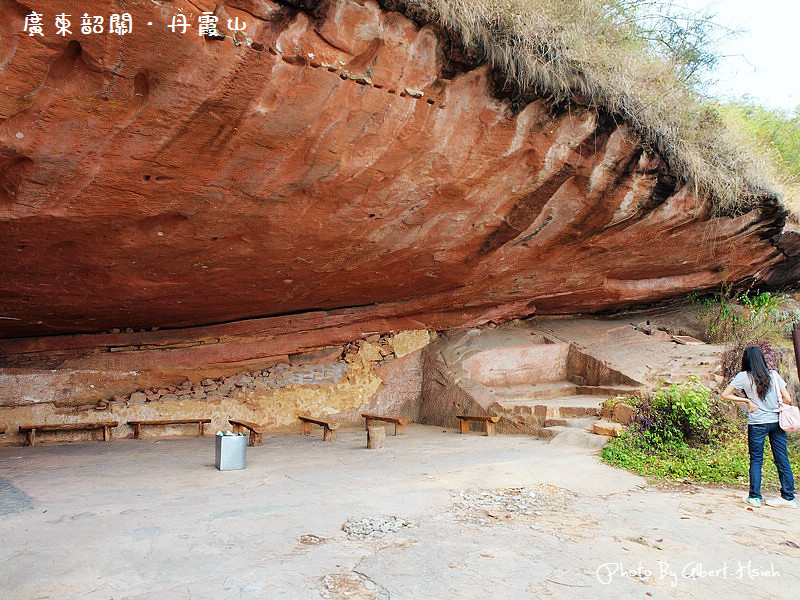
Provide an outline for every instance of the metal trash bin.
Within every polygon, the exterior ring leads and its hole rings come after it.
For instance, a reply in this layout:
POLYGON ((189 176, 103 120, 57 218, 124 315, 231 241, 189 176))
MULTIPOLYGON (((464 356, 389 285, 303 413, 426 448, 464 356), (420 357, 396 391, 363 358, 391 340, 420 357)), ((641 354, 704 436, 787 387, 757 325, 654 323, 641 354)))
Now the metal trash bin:
POLYGON ((222 471, 244 469, 246 462, 247 435, 241 434, 233 435, 215 435, 215 464, 216 468, 222 471))

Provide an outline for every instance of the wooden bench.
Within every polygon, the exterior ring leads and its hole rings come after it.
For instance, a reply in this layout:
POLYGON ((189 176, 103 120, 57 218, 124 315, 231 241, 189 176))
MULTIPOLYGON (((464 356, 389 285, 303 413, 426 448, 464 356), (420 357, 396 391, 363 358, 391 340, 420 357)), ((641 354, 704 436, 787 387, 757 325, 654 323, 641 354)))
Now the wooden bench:
POLYGON ((403 434, 405 431, 405 427, 410 421, 410 419, 391 416, 387 416, 363 413, 361 416, 365 419, 365 427, 368 429, 372 422, 379 421, 391 423, 394 423, 395 427, 395 436, 403 434))
POLYGON ((151 420, 139 420, 127 421, 127 424, 134 429, 134 439, 140 439, 141 427, 146 426, 175 425, 184 424, 198 424, 198 436, 201 437, 204 435, 204 426, 212 421, 211 419, 205 418, 186 418, 184 419, 173 419, 151 420))
POLYGON ((262 433, 266 430, 264 426, 252 422, 230 419, 229 422, 232 425, 234 433, 240 433, 244 428, 250 431, 248 445, 251 446, 262 446, 262 433))
POLYGON ((83 422, 52 424, 39 424, 23 425, 19 426, 19 432, 26 434, 26 446, 32 446, 36 443, 36 432, 78 431, 85 430, 87 431, 103 429, 103 441, 107 441, 111 440, 112 434, 111 429, 119 425, 118 421, 105 421, 103 422, 83 422))
POLYGON ((317 424, 324 427, 323 441, 334 441, 336 438, 336 431, 340 426, 339 424, 334 422, 323 419, 311 417, 306 415, 298 415, 298 418, 301 422, 301 435, 309 435, 311 432, 311 424, 317 424))
POLYGON ((487 436, 494 435, 495 431, 495 425, 499 420, 501 416, 475 415, 455 415, 460 421, 461 434, 465 434, 469 432, 469 421, 475 421, 484 422, 485 426, 485 432, 487 436))

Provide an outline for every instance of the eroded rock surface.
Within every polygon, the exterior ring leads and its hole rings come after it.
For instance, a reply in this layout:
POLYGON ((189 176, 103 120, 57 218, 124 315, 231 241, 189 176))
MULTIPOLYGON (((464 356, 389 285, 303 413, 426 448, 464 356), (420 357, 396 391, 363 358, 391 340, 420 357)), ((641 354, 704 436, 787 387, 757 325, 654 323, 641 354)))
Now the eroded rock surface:
POLYGON ((135 30, 125 35, 81 35, 77 13, 107 14, 107 3, 88 1, 75 10, 71 2, 3 2, 0 103, 0 255, 0 337, 196 326, 267 316, 273 335, 299 331, 294 314, 319 310, 315 346, 341 341, 343 326, 369 322, 372 332, 410 327, 435 329, 538 313, 564 313, 620 307, 758 275, 778 284, 794 271, 782 269, 783 254, 770 240, 782 230, 784 215, 771 199, 740 217, 711 218, 708 199, 697 197, 658 157, 647 152, 620 120, 574 106, 558 113, 542 99, 516 112, 493 94, 490 68, 461 66, 452 60, 452 40, 434 25, 421 26, 370 1, 336 0, 310 11, 266 0, 150 2, 126 2, 135 30), (234 18, 247 23, 247 30, 219 41, 196 34, 199 12, 216 10, 221 25, 234 18), (32 11, 46 14, 46 36, 33 38, 22 31, 25 15, 32 11), (61 11, 73 14, 73 36, 55 36, 51 17, 61 11), (194 25, 184 35, 167 29, 173 17, 182 13, 194 25))

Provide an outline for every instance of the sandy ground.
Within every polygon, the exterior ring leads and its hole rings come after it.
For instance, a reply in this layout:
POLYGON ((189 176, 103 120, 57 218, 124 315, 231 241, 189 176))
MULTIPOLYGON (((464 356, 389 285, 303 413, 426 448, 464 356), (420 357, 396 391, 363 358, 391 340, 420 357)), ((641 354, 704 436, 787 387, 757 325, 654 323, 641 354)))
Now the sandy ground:
POLYGON ((594 598, 793 598, 800 589, 800 510, 769 508, 750 510, 741 500, 744 491, 678 484, 672 489, 653 487, 643 479, 602 464, 591 450, 519 436, 462 435, 442 428, 411 425, 405 437, 388 436, 383 450, 366 450, 363 430, 344 430, 334 443, 322 443, 319 428, 311 438, 289 433, 267 436, 262 448, 249 448, 245 470, 220 472, 214 466, 213 437, 58 444, 0 448, 0 594, 4 599, 319 598, 331 599, 594 598))

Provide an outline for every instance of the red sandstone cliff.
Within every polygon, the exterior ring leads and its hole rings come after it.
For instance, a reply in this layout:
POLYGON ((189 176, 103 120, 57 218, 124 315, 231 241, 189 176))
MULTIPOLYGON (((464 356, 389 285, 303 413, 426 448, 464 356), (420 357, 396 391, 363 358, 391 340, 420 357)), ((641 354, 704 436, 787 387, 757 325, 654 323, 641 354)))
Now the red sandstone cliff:
MULTIPOLYGON (((219 23, 238 18, 248 29, 221 40, 196 35, 197 17, 217 2, 126 2, 135 29, 129 35, 80 35, 79 14, 108 14, 107 2, 1 1, 0 91, 0 337, 9 338, 123 329, 180 328, 268 316, 247 334, 268 330, 270 336, 315 331, 294 347, 342 341, 365 331, 448 327, 538 313, 565 313, 622 307, 752 277, 776 285, 798 280, 791 234, 781 233, 786 216, 774 198, 764 198, 754 210, 737 217, 712 217, 707 197, 698 197, 617 118, 574 106, 557 110, 541 99, 517 111, 493 95, 490 68, 454 62, 450 38, 434 25, 418 25, 369 1, 339 0, 311 13, 273 1, 237 0, 218 5, 219 23), (31 10, 45 14, 45 36, 29 36, 21 30, 31 10), (72 36, 55 36, 51 19, 61 11, 73 15, 72 36), (194 25, 183 35, 166 27, 181 13, 194 25)), ((7 356, 42 344, 6 342, 0 349, 7 356)), ((130 343, 159 345, 163 332, 130 337, 130 343)), ((198 337, 228 335, 230 327, 202 329, 198 337)), ((55 345, 91 346, 73 339, 55 345)))

